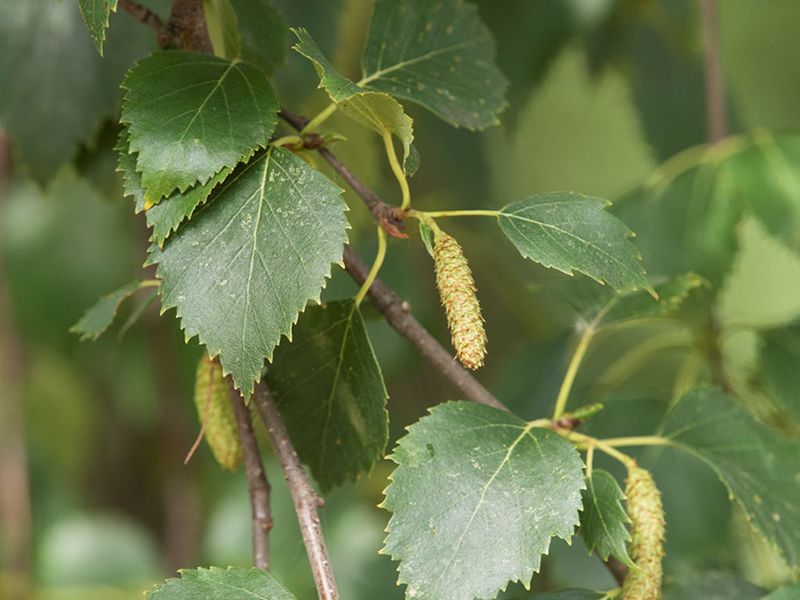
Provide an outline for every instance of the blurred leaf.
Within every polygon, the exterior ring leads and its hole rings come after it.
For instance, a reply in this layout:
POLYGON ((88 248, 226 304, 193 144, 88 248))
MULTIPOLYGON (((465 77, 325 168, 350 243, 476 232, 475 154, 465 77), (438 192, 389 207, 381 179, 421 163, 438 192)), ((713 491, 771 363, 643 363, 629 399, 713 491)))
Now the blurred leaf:
POLYGON ((716 572, 712 572, 679 579, 672 585, 667 587, 664 600, 756 600, 762 598, 763 590, 744 581, 731 574, 716 572))
POLYGON ((255 599, 272 600, 296 600, 295 596, 288 591, 270 574, 255 568, 245 569, 229 567, 225 569, 210 567, 211 568, 185 569, 180 570, 181 578, 170 579, 154 588, 146 596, 151 600, 197 600, 201 598, 224 598, 228 600, 251 600, 255 599))
POLYGON ((507 81, 495 64, 495 44, 490 32, 481 21, 476 7, 461 0, 443 0, 439 2, 424 0, 377 0, 362 61, 363 77, 359 85, 418 103, 451 124, 475 130, 497 123, 497 114, 505 105, 504 97, 507 81))
POLYGON ((663 164, 646 183, 615 202, 612 211, 637 233, 638 246, 651 277, 663 276, 668 277, 692 271, 707 279, 716 289, 731 266, 737 249, 735 226, 741 218, 742 208, 732 195, 733 184, 727 171, 719 169, 720 163, 738 148, 740 141, 732 140, 708 149, 703 147, 691 149, 663 164))
MULTIPOLYGON (((614 2, 610 14, 586 37, 586 46, 592 71, 599 74, 606 67, 611 66, 629 79, 632 96, 645 134, 658 158, 664 160, 687 148, 705 142, 705 86, 702 69, 702 58, 697 41, 699 21, 695 4, 689 0, 658 0, 644 3, 633 0, 614 2)), ((729 112, 729 121, 734 116, 729 112)))
POLYGON ((397 465, 383 505, 392 512, 384 552, 399 562, 399 582, 408 584, 407 597, 442 600, 492 597, 510 581, 528 582, 540 566, 541 556, 547 553, 552 536, 570 539, 578 520, 580 493, 584 486, 583 465, 574 447, 551 431, 532 427, 513 415, 481 405, 461 401, 435 406, 426 417, 411 426, 390 457, 397 465))
POLYGON ((266 146, 277 122, 278 105, 265 74, 251 65, 183 51, 157 52, 134 65, 128 73, 123 83, 126 92, 121 121, 128 126, 130 151, 138 154, 136 164, 148 199, 156 200, 178 189, 183 192, 197 182, 204 183, 225 167, 232 167, 258 149, 266 146))
POLYGON ((760 599, 762 600, 795 600, 800 597, 800 583, 796 583, 781 588, 772 592, 760 599))
POLYGON ((81 340, 96 340, 112 323, 122 302, 148 283, 140 280, 134 280, 99 299, 97 303, 89 309, 75 325, 69 331, 79 335, 81 340))
POLYGON ((609 556, 613 556, 630 567, 636 569, 627 551, 627 545, 631 538, 626 525, 630 522, 622 502, 626 498, 615 478, 607 471, 595 469, 586 481, 587 488, 583 491, 583 508, 581 516, 580 530, 589 551, 594 551, 604 560, 608 560, 609 556))
POLYGON ((176 307, 188 339, 197 335, 212 357, 219 354, 224 373, 231 373, 238 389, 247 397, 252 393, 254 382, 260 379, 265 357, 269 360, 282 335, 287 335, 308 301, 318 298, 333 263, 341 261, 343 244, 347 241, 345 211, 339 188, 300 159, 284 149, 270 148, 233 172, 227 184, 214 191, 210 200, 161 250, 152 247, 150 261, 158 264, 163 310, 176 307))
POLYGON ((762 334, 759 360, 760 368, 768 388, 782 405, 786 409, 800 421, 800 322, 788 327, 769 330, 762 334))
POLYGON ((653 291, 639 261, 640 255, 628 238, 633 234, 624 224, 604 210, 610 203, 603 199, 566 192, 555 192, 531 197, 511 204, 501 209, 498 219, 501 228, 523 256, 550 268, 554 268, 570 275, 576 270, 602 283, 607 283, 618 291, 642 289, 653 291))
POLYGON ((514 118, 533 89, 540 84, 552 63, 572 36, 574 28, 573 18, 567 2, 547 0, 507 0, 503 3, 492 0, 479 0, 477 3, 482 17, 491 31, 498 47, 497 58, 501 70, 510 81, 508 113, 504 119, 514 118))
POLYGON ((703 461, 714 470, 733 498, 742 508, 753 525, 773 544, 779 547, 790 564, 797 565, 800 560, 800 513, 797 509, 800 504, 800 480, 797 476, 797 466, 800 462, 800 445, 767 428, 722 392, 710 388, 691 390, 666 417, 663 433, 675 445, 703 461))
POLYGON ((41 542, 38 556, 37 573, 42 584, 53 586, 101 584, 116 585, 142 585, 158 576, 160 569, 158 553, 154 542, 144 529, 126 519, 109 516, 89 516, 66 519, 57 522, 46 531, 41 542))
POLYGON ((769 11, 752 11, 752 3, 747 0, 727 0, 719 5, 720 31, 725 67, 726 84, 735 100, 737 109, 747 130, 759 127, 766 127, 776 131, 791 131, 800 129, 800 116, 797 110, 797 99, 800 92, 800 64, 797 60, 798 54, 797 40, 791 27, 784 27, 785 23, 793 23, 800 19, 800 5, 793 0, 772 0, 769 11))
POLYGON ((590 322, 598 318, 597 325, 604 326, 622 323, 627 321, 668 316, 676 313, 694 291, 706 285, 705 281, 694 273, 687 273, 672 278, 664 283, 653 286, 659 300, 647 292, 642 290, 620 294, 585 277, 578 277, 568 280, 560 280, 552 284, 543 286, 544 291, 554 297, 560 305, 569 308, 579 320, 590 322))
POLYGON ((239 58, 257 66, 269 74, 275 71, 285 59, 288 47, 288 29, 281 13, 270 0, 206 0, 206 10, 207 20, 211 15, 214 26, 210 26, 209 30, 216 53, 229 59, 239 58))
MULTIPOLYGON (((625 79, 616 72, 608 71, 598 78, 592 79, 587 71, 585 56, 571 46, 564 51, 550 69, 538 89, 521 111, 513 128, 491 131, 485 153, 491 165, 496 196, 518 198, 537 193, 558 190, 570 190, 601 197, 614 198, 640 184, 652 171, 656 164, 652 151, 646 142, 625 79)), ((498 10, 506 10, 504 2, 497 5, 498 10)), ((552 5, 564 3, 547 1, 552 5)))
POLYGON ((23 2, 0 1, 0 90, 0 122, 13 141, 16 154, 40 183, 48 181, 59 167, 73 158, 80 143, 86 141, 96 132, 100 121, 115 112, 119 99, 119 82, 132 61, 144 54, 156 44, 151 32, 125 15, 115 15, 105 46, 106 58, 99 57, 89 36, 85 35, 78 3, 73 1, 27 0, 23 2))
POLYGON ((267 382, 277 401, 301 460, 309 465, 316 480, 325 492, 368 471, 383 455, 388 437, 388 415, 385 408, 387 395, 382 376, 360 313, 352 299, 306 309, 294 329, 292 342, 284 342, 276 349, 273 362, 266 374, 267 382))
POLYGON ((723 326, 733 327, 768 328, 788 323, 800 317, 800 255, 789 250, 764 230, 760 223, 751 218, 746 218, 737 229, 740 247, 731 271, 720 294, 718 305, 718 314, 723 326))
POLYGON ((79 6, 88 30, 95 43, 98 52, 102 57, 103 53, 103 45, 106 35, 106 30, 108 26, 110 13, 117 10, 117 0, 79 0, 79 6))
POLYGON ((381 92, 366 91, 358 85, 339 74, 322 52, 305 29, 292 29, 299 41, 293 48, 312 62, 320 78, 319 87, 325 89, 332 101, 338 105, 340 110, 358 122, 381 134, 388 132, 397 136, 404 146, 404 161, 410 160, 411 146, 413 139, 413 120, 406 115, 402 106, 393 97, 381 92))
POLYGON ((738 201, 749 209, 761 222, 768 232, 796 251, 800 252, 800 174, 800 135, 784 135, 776 136, 765 130, 758 130, 747 138, 747 145, 744 150, 731 156, 725 162, 723 166, 733 183, 738 201))
POLYGON ((198 362, 195 381, 194 400, 198 420, 202 425, 205 439, 219 465, 228 470, 233 471, 239 467, 243 458, 243 452, 241 447, 228 383, 224 377, 219 363, 203 355, 198 362))

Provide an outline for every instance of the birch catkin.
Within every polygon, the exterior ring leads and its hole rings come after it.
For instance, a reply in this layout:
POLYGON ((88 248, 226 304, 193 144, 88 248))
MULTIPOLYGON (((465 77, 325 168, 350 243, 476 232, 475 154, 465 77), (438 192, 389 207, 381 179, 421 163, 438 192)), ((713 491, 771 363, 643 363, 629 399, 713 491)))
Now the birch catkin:
POLYGON ((445 309, 452 340, 458 360, 466 367, 473 370, 483 366, 486 350, 486 338, 483 319, 472 274, 461 247, 454 238, 441 232, 437 236, 433 251, 437 284, 442 304, 445 309))
POLYGON ((622 600, 658 600, 661 596, 663 544, 665 524, 663 508, 659 491, 649 472, 641 467, 632 467, 629 472, 626 484, 627 508, 632 524, 629 551, 632 559, 638 568, 629 569, 622 588, 622 600))
POLYGON ((199 420, 204 425, 205 438, 217 462, 223 467, 229 470, 235 470, 241 463, 243 457, 235 421, 228 384, 223 376, 220 364, 204 355, 198 363, 194 398, 199 420))

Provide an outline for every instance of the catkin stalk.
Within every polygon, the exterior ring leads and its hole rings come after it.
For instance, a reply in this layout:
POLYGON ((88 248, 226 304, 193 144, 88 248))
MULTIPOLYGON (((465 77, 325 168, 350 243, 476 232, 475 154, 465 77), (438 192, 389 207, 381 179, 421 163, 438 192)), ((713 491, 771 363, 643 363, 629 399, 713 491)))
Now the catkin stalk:
POLYGON ((632 523, 629 553, 637 568, 630 568, 622 586, 622 600, 657 600, 661 599, 663 544, 665 529, 664 513, 659 491, 649 471, 638 466, 630 468, 626 484, 627 508, 632 523))
POLYGON ((442 304, 445 309, 452 341, 458 359, 466 367, 473 370, 483 366, 486 352, 486 338, 484 323, 473 277, 462 248, 454 238, 444 233, 438 233, 433 252, 435 265, 436 281, 442 304))
POLYGON ((200 422, 204 424, 205 438, 217 462, 223 467, 229 470, 236 470, 241 463, 243 456, 235 421, 228 385, 222 373, 222 368, 218 361, 209 359, 205 354, 198 363, 194 399, 200 422))

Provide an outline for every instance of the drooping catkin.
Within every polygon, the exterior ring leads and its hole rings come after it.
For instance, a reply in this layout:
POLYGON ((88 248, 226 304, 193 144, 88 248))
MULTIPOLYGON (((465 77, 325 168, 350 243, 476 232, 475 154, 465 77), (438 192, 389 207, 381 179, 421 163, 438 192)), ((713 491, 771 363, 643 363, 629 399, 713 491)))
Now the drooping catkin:
POLYGON ((486 338, 484 323, 473 277, 466 258, 461 247, 453 237, 440 232, 436 238, 433 252, 437 285, 442 303, 445 309, 452 341, 458 359, 466 367, 473 370, 483 366, 486 350, 486 338))
POLYGON ((630 568, 622 586, 622 600, 657 600, 661 598, 663 544, 665 529, 664 513, 659 491, 648 470, 638 467, 631 467, 626 483, 627 509, 632 523, 629 553, 638 568, 630 568))
POLYGON ((223 375, 221 366, 218 361, 209 359, 205 354, 198 363, 194 398, 199 420, 204 425, 205 438, 217 461, 221 466, 229 470, 235 470, 242 462, 242 450, 240 444, 228 385, 223 375))

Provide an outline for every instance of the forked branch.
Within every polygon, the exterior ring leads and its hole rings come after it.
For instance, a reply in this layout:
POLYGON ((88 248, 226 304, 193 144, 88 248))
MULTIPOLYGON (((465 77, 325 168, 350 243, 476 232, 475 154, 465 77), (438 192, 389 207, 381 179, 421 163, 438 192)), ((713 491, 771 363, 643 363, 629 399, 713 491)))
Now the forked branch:
POLYGON ((339 596, 320 523, 318 510, 324 505, 324 501, 311 485, 302 466, 275 401, 266 385, 261 381, 255 388, 253 400, 263 422, 291 493, 295 509, 320 600, 338 600, 339 596))
POLYGON ((228 384, 239 438, 242 449, 251 508, 252 527, 253 563, 258 569, 269 570, 269 533, 273 525, 270 504, 270 495, 271 489, 266 475, 257 441, 253 429, 250 412, 239 392, 235 388, 229 375, 228 384))

